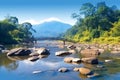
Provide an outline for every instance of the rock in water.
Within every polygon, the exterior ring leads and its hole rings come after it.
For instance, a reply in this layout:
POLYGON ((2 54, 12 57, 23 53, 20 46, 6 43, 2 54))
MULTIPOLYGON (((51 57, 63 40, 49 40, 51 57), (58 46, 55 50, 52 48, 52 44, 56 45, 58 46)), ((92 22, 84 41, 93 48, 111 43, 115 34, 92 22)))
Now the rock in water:
POLYGON ((68 63, 72 63, 73 57, 66 57, 65 59, 64 57, 64 62, 68 63))
POLYGON ((68 51, 59 51, 54 54, 57 56, 69 55, 72 54, 68 51))
POLYGON ((86 63, 93 64, 98 64, 98 59, 95 57, 91 57, 87 58, 82 58, 81 61, 86 63))
POLYGON ((74 68, 73 71, 78 72, 79 70, 79 68, 74 68))
POLYGON ((69 70, 66 68, 61 68, 57 71, 62 72, 67 72, 69 70))
POLYGON ((84 75, 90 75, 92 72, 90 69, 84 68, 79 68, 79 72, 84 75))
POLYGON ((73 58, 72 62, 77 63, 81 62, 81 59, 79 58, 73 58))
POLYGON ((36 74, 41 72, 43 71, 37 70, 32 72, 34 74, 36 74))
POLYGON ((80 52, 82 56, 89 57, 94 57, 100 55, 100 54, 99 50, 89 49, 84 49, 86 50, 81 50, 81 52, 80 52))
POLYGON ((17 48, 10 50, 7 54, 7 56, 25 56, 31 54, 31 50, 30 50, 26 48, 17 48))
POLYGON ((41 55, 50 55, 49 49, 48 51, 46 48, 38 48, 37 51, 38 54, 41 55))

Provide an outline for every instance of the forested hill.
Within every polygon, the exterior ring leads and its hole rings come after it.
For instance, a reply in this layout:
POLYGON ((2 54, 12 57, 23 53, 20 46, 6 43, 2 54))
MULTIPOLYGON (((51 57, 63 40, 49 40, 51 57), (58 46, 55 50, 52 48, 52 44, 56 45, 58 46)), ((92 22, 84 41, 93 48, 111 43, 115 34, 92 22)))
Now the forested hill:
POLYGON ((116 43, 120 42, 120 11, 117 7, 113 5, 114 6, 108 6, 104 3, 106 2, 101 2, 94 5, 90 3, 86 3, 82 5, 79 11, 79 14, 75 13, 72 14, 73 18, 77 19, 77 21, 75 25, 66 32, 65 37, 66 39, 71 40, 77 42, 87 42, 104 43, 116 43))
POLYGON ((5 19, 0 21, 0 44, 13 44, 21 42, 26 42, 33 41, 34 38, 31 32, 32 29, 34 32, 35 32, 32 27, 31 23, 25 22, 21 24, 17 23, 19 22, 17 17, 9 16, 5 19))

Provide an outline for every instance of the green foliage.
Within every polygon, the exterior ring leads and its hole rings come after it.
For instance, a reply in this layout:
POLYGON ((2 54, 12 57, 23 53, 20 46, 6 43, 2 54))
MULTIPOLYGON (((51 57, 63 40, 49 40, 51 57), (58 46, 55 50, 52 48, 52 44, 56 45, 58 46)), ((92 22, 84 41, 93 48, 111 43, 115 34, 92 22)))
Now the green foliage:
POLYGON ((94 5, 90 3, 86 3, 81 6, 79 14, 76 13, 72 14, 72 17, 77 19, 77 21, 75 25, 70 29, 66 32, 65 37, 67 39, 72 40, 78 42, 98 42, 102 43, 106 42, 109 43, 113 43, 120 42, 120 14, 120 10, 115 6, 110 7, 105 4, 105 2, 102 2, 98 3, 95 7, 94 5), (81 16, 81 15, 85 17, 84 18, 82 17, 81 16))
POLYGON ((8 17, 5 19, 1 21, 0 22, 0 44, 11 44, 20 42, 24 42, 29 41, 27 42, 31 41, 32 38, 33 40, 32 32, 31 34, 30 29, 32 29, 32 25, 31 24, 27 22, 22 24, 18 24, 18 18, 10 16, 11 17, 8 17))

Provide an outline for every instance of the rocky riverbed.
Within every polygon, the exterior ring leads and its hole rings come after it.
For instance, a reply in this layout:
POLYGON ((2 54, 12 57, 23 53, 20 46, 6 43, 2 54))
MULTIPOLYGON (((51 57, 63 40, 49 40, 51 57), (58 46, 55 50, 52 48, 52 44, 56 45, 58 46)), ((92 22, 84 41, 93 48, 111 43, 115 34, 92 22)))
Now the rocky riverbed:
POLYGON ((22 79, 29 80, 40 80, 38 79, 45 80, 59 80, 64 79, 68 80, 72 80, 89 79, 87 80, 96 79, 101 79, 106 80, 113 79, 118 80, 120 76, 120 67, 119 48, 120 46, 118 45, 111 45, 111 46, 107 44, 106 45, 90 44, 75 44, 68 42, 67 41, 66 45, 63 45, 63 42, 59 41, 39 41, 38 43, 30 46, 26 46, 12 49, 7 53, 1 53, 0 56, 0 70, 1 68, 0 75, 2 76, 0 79, 4 80, 8 79, 12 80, 16 80, 16 78, 19 80, 24 80, 22 79), (114 52, 115 50, 116 52, 116 53, 114 52))

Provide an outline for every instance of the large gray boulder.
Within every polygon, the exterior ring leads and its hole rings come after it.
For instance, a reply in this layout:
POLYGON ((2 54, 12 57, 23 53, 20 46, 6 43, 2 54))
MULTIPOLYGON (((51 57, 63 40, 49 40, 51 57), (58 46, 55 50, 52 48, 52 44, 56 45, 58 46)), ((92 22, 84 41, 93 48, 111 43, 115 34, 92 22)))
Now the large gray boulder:
POLYGON ((81 61, 87 63, 94 64, 98 64, 98 59, 95 57, 91 57, 87 58, 82 58, 81 61))
POLYGON ((17 48, 10 50, 7 54, 7 56, 26 56, 30 54, 31 54, 31 50, 30 50, 26 48, 17 48))

